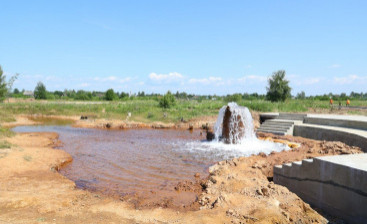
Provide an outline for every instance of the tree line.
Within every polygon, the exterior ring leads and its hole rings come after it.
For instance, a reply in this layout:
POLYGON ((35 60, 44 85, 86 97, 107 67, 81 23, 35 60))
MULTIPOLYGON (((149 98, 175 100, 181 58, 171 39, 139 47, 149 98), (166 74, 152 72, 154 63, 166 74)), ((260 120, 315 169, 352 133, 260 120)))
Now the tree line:
POLYGON ((42 82, 38 82, 34 90, 31 94, 24 90, 21 91, 16 88, 12 91, 12 86, 18 75, 12 76, 7 82, 0 65, 0 103, 7 97, 23 98, 32 97, 36 99, 52 100, 56 99, 90 101, 96 101, 105 100, 109 101, 118 100, 138 100, 151 99, 159 101, 160 107, 168 108, 175 104, 175 99, 186 100, 195 100, 199 101, 206 100, 222 100, 228 102, 238 102, 242 100, 268 100, 273 102, 284 101, 290 98, 300 99, 301 100, 306 99, 326 101, 330 99, 337 100, 355 99, 362 100, 367 100, 367 93, 360 92, 362 93, 351 92, 348 96, 346 93, 336 94, 331 93, 327 94, 311 96, 306 96, 304 91, 298 93, 294 96, 291 95, 291 87, 289 86, 289 82, 286 78, 286 72, 283 70, 275 71, 268 80, 268 84, 266 88, 267 92, 266 94, 251 93, 242 93, 228 94, 223 96, 213 95, 207 95, 189 94, 185 92, 181 92, 171 93, 169 90, 165 95, 154 93, 147 94, 143 91, 133 94, 125 92, 115 92, 112 88, 104 92, 102 91, 68 90, 66 89, 63 91, 58 90, 54 91, 48 91, 46 87, 42 82))

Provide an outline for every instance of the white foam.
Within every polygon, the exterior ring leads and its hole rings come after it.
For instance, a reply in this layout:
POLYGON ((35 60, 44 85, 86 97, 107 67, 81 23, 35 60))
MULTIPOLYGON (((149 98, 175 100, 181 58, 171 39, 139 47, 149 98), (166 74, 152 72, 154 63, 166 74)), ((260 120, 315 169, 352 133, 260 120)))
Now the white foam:
POLYGON ((226 144, 220 141, 223 125, 223 119, 227 106, 224 106, 220 109, 216 123, 214 127, 215 141, 199 141, 187 143, 178 147, 181 150, 186 150, 192 153, 198 153, 209 157, 213 157, 217 159, 225 159, 237 157, 247 157, 252 155, 256 155, 260 153, 270 154, 272 152, 278 152, 291 149, 287 145, 279 143, 270 142, 257 139, 254 131, 253 120, 250 112, 247 107, 241 107, 232 102, 228 104, 231 112, 230 129, 230 142, 236 142, 239 144, 226 144), (240 138, 237 124, 239 123, 238 118, 244 125, 244 136, 240 138))
POLYGON ((225 159, 237 157, 247 157, 252 155, 256 155, 260 153, 264 153, 267 155, 274 151, 275 152, 280 152, 284 150, 288 150, 290 149, 287 145, 279 143, 275 143, 270 141, 265 141, 256 138, 252 139, 246 139, 242 140, 240 144, 226 144, 222 142, 208 141, 199 142, 201 141, 190 142, 180 146, 180 150, 186 150, 192 153, 204 153, 208 156, 213 157, 220 159, 225 159))

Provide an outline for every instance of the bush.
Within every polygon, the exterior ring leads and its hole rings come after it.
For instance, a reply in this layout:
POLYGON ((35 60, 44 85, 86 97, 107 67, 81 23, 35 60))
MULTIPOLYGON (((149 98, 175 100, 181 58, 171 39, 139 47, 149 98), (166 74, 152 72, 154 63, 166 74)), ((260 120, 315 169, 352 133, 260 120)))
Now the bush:
POLYGON ((228 95, 226 96, 225 99, 226 102, 234 102, 239 103, 241 101, 242 97, 242 95, 237 93, 238 94, 228 95))
POLYGON ((109 91, 108 89, 105 95, 105 99, 109 101, 110 101, 114 100, 115 96, 114 90, 113 89, 109 89, 109 91))
POLYGON ((291 96, 291 89, 289 86, 289 81, 285 79, 285 74, 286 74, 284 70, 280 70, 278 71, 273 73, 272 77, 268 79, 268 83, 266 99, 272 101, 272 102, 279 101, 284 101, 289 97, 291 96))
POLYGON ((174 96, 174 94, 173 96, 169 90, 160 100, 159 102, 159 106, 163 108, 169 108, 175 105, 176 104, 176 100, 174 96))
POLYGON ((78 90, 74 98, 76 100, 91 100, 92 98, 92 94, 91 92, 87 92, 82 90, 78 90))
POLYGON ((128 98, 129 96, 129 94, 124 92, 121 92, 119 96, 119 98, 124 99, 124 98, 128 98))
POLYGON ((302 91, 301 92, 297 94, 296 99, 305 99, 306 98, 305 93, 306 92, 302 91))
POLYGON ((47 97, 47 93, 45 85, 41 82, 38 82, 38 83, 34 91, 34 95, 35 99, 46 99, 47 97))

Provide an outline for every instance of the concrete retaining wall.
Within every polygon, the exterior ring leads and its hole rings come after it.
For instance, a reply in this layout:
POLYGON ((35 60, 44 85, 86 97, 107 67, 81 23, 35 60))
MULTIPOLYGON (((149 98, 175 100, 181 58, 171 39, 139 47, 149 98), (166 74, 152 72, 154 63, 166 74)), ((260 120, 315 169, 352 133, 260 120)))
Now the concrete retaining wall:
POLYGON ((320 208, 331 214, 344 219, 349 223, 367 223, 367 154, 357 154, 353 155, 348 155, 320 157, 312 159, 274 167, 274 182, 284 186, 295 193, 305 201, 316 207, 320 208))
POLYGON ((349 119, 347 118, 352 116, 330 116, 329 118, 324 115, 324 116, 317 117, 315 116, 309 115, 304 119, 304 123, 333 126, 351 128, 365 130, 367 130, 367 121, 363 120, 357 120, 357 118, 349 119))
POLYGON ((365 152, 367 152, 367 137, 362 134, 357 134, 358 131, 338 129, 339 128, 331 128, 319 126, 305 125, 295 125, 293 135, 295 136, 299 136, 307 138, 319 140, 336 141, 340 141, 346 144, 353 146, 357 146, 361 148, 365 152))

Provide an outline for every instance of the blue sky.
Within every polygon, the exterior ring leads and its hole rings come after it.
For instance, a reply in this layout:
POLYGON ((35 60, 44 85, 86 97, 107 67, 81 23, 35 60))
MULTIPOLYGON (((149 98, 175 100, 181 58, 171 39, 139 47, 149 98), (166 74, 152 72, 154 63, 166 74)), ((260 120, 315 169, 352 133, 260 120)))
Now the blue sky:
POLYGON ((367 92, 367 1, 210 1, 190 0, 142 1, 13 1, 1 1, 0 26, 0 64, 8 77, 15 73, 21 74, 13 86, 20 89, 33 90, 38 81, 44 82, 48 90, 80 89, 89 90, 105 90, 111 87, 118 91, 133 92, 139 91, 164 93, 168 90, 202 94, 226 94, 240 92, 266 93, 267 79, 275 70, 285 69, 294 95, 303 90, 308 95, 328 93, 354 92, 367 92))

